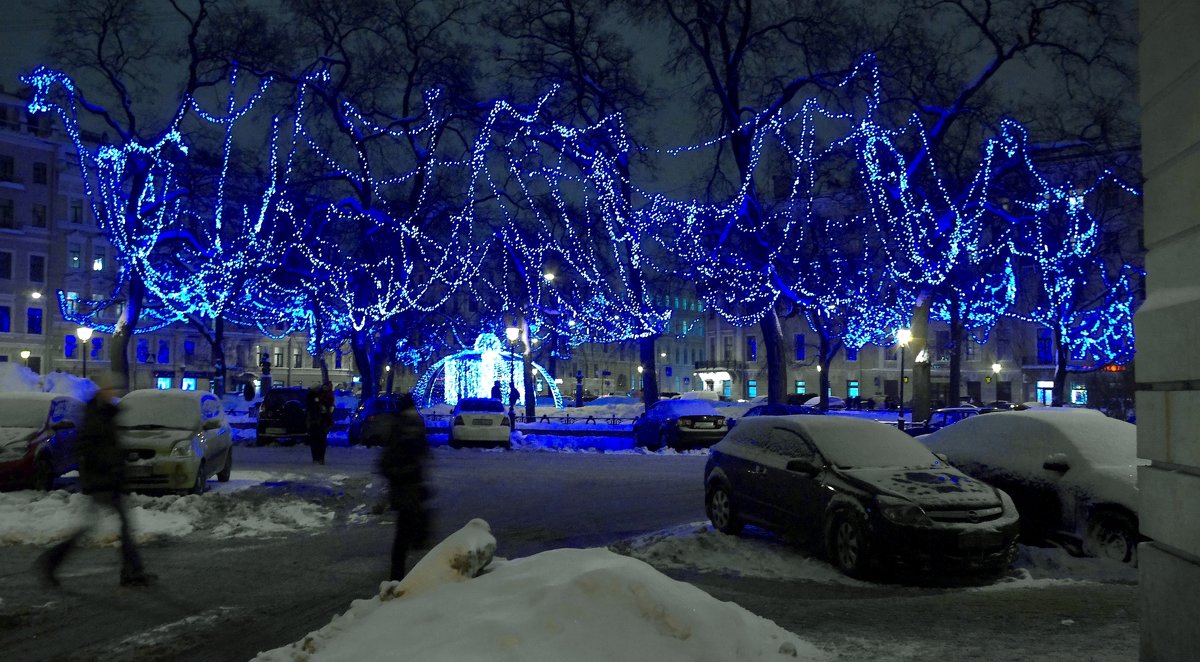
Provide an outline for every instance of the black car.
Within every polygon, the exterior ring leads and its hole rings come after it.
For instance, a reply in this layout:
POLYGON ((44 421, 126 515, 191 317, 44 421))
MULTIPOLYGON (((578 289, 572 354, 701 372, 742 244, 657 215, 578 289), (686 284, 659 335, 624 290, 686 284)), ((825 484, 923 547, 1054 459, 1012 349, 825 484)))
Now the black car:
MULTIPOLYGON (((825 415, 825 412, 816 407, 811 407, 806 405, 786 404, 761 404, 751 408, 740 418, 763 416, 813 415, 825 415)), ((728 424, 729 428, 736 426, 736 419, 729 419, 728 424)))
POLYGON ((680 399, 676 400, 659 400, 650 406, 645 413, 635 420, 633 430, 635 445, 655 450, 667 447, 680 450, 708 447, 720 440, 728 431, 725 416, 719 415, 709 402, 697 399, 680 399))
POLYGON ((382 396, 363 401, 355 411, 347 429, 348 444, 355 445, 361 443, 368 446, 383 445, 387 442, 379 433, 380 425, 387 417, 394 416, 398 410, 398 398, 394 396, 382 396))
POLYGON ((290 443, 303 442, 307 435, 307 404, 308 390, 301 387, 277 387, 268 391, 264 397, 259 409, 256 439, 257 446, 271 443, 290 443))
POLYGON ((845 575, 864 576, 874 570, 906 566, 918 569, 955 566, 999 571, 1007 567, 1015 554, 1018 525, 1018 513, 1008 495, 949 466, 908 435, 874 421, 834 416, 763 417, 745 419, 712 449, 705 471, 706 510, 715 529, 736 535, 747 522, 797 537, 824 553, 845 575))

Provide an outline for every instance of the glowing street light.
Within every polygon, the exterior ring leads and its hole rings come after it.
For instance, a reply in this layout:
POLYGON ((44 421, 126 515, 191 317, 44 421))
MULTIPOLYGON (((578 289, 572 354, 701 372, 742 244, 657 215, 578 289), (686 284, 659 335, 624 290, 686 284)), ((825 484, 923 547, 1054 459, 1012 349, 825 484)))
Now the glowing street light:
POLYGON ((78 339, 82 342, 82 377, 87 378, 87 366, 88 346, 89 342, 93 335, 93 329, 81 326, 76 329, 75 334, 78 339))
POLYGON ((31 350, 21 350, 19 354, 23 361, 25 367, 28 367, 28 360, 31 355, 31 350))
POLYGON ((900 368, 899 397, 898 416, 897 425, 899 430, 903 430, 905 425, 903 414, 904 398, 904 376, 905 350, 912 338, 910 329, 901 328, 896 331, 896 340, 900 347, 900 368))
POLYGON ((553 272, 547 272, 542 275, 544 279, 547 283, 551 283, 555 280, 556 276, 553 272))

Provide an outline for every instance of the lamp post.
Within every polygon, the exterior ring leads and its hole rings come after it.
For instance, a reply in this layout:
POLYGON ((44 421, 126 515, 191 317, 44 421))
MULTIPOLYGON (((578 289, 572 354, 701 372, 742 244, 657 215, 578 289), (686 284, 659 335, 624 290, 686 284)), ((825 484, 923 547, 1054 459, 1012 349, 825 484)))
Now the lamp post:
POLYGON ((641 383, 638 385, 644 388, 644 380, 642 376, 644 372, 644 368, 642 365, 638 365, 636 369, 639 376, 639 382, 641 383))
POLYGON ((77 328, 75 335, 82 343, 82 377, 86 379, 87 375, 87 366, 88 346, 89 342, 93 335, 93 329, 81 326, 77 328))
POLYGON ((903 414, 904 402, 904 384, 905 350, 912 337, 910 329, 902 329, 896 331, 896 340, 900 347, 900 365, 899 398, 897 426, 899 430, 903 430, 905 426, 903 414))
POLYGON ((994 362, 991 367, 994 375, 993 380, 997 394, 996 400, 1001 399, 998 397, 999 385, 999 378, 1001 371, 1002 367, 999 362, 994 362))
POLYGON ((516 398, 515 385, 515 354, 516 344, 520 334, 520 329, 514 325, 506 328, 505 334, 510 346, 510 379, 508 401, 509 406, 508 411, 510 426, 511 429, 515 429, 515 402, 516 398))
POLYGON ((28 368, 28 360, 31 355, 31 350, 20 350, 20 356, 23 361, 24 367, 28 368))

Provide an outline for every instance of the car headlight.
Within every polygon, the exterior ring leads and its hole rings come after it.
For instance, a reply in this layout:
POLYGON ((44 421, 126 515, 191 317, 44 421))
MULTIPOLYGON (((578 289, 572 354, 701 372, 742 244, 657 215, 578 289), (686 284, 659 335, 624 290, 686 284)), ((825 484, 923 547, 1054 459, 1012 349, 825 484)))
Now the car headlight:
POLYGON ((931 526, 932 522, 920 506, 908 500, 880 495, 876 497, 881 513, 887 520, 897 524, 911 526, 931 526))
POLYGON ((190 439, 179 442, 172 447, 170 453, 170 457, 183 458, 193 457, 195 455, 193 447, 193 440, 190 439))

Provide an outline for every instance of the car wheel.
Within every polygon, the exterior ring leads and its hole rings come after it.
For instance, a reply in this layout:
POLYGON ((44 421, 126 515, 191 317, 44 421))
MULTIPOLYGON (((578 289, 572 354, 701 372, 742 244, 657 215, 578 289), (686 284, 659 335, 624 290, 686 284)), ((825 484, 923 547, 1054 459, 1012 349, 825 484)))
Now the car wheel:
POLYGON ((709 492, 706 504, 709 518, 716 530, 729 535, 738 535, 744 526, 737 518, 733 509, 731 497, 727 488, 723 485, 715 485, 709 492))
POLYGON ((661 450, 670 447, 670 436, 665 430, 660 433, 658 443, 656 450, 661 450))
POLYGON ((451 448, 456 449, 462 449, 462 444, 454 436, 452 432, 448 435, 448 444, 451 448))
POLYGON ((230 480, 233 463, 233 456, 232 445, 227 450, 225 463, 222 469, 217 474, 217 478, 219 482, 227 482, 230 480))
POLYGON ((52 491, 56 477, 53 465, 49 457, 44 454, 35 459, 33 483, 35 489, 46 491, 52 491))
POLYGON ((205 463, 201 462, 197 469, 195 483, 189 491, 191 494, 198 495, 203 494, 207 485, 207 475, 205 463))
POLYGON ((841 572, 852 577, 861 577, 866 574, 869 564, 869 547, 861 517, 851 513, 842 513, 837 516, 831 528, 828 548, 831 560, 841 572))
POLYGON ((1093 514, 1088 523, 1087 534, 1084 540, 1083 550, 1086 555, 1136 565, 1137 525, 1134 519, 1124 513, 1099 511, 1093 514))

